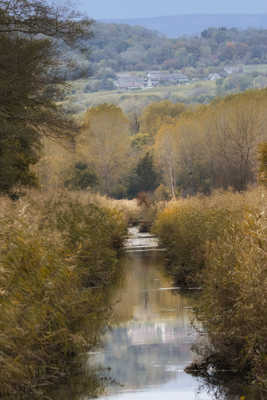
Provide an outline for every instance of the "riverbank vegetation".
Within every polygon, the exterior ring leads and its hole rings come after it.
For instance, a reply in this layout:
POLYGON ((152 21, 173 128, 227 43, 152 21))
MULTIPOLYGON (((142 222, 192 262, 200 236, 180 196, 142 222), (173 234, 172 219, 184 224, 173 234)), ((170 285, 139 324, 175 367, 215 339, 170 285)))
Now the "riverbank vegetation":
POLYGON ((196 306, 196 319, 202 323, 202 329, 209 334, 209 343, 197 348, 201 358, 188 369, 206 376, 212 374, 215 378, 220 370, 228 370, 228 378, 234 374, 240 377, 248 384, 252 384, 264 392, 267 390, 266 359, 266 335, 267 323, 265 310, 266 306, 267 284, 266 278, 267 254, 266 189, 258 188, 243 193, 215 192, 209 197, 200 196, 171 202, 158 216, 153 229, 167 250, 168 268, 177 284, 187 287, 201 286, 203 290, 196 306))
POLYGON ((1 329, 0 346, 1 353, 0 364, 0 390, 1 398, 21 398, 27 394, 39 398, 45 398, 44 391, 46 387, 55 383, 66 376, 73 365, 72 361, 81 354, 93 348, 98 341, 100 335, 108 324, 110 313, 109 294, 117 279, 119 268, 117 256, 122 244, 126 229, 126 222, 121 212, 101 206, 89 198, 86 202, 66 193, 50 196, 38 193, 32 193, 15 203, 5 198, 1 198, 1 241, 0 264, 1 269, 0 284, 1 293, 0 306, 0 325, 1 329))
POLYGON ((233 218, 224 231, 213 243, 206 244, 206 268, 203 273, 204 286, 199 306, 197 308, 197 316, 203 324, 203 328, 209 333, 209 348, 206 352, 205 362, 207 368, 214 367, 218 370, 222 364, 226 369, 233 370, 245 378, 246 382, 252 383, 266 393, 267 389, 266 338, 267 326, 266 311, 267 278, 266 274, 267 262, 267 234, 266 201, 265 197, 265 204, 259 207, 254 203, 252 207, 248 202, 247 207, 240 222, 233 218))
MULTIPOLYGON (((66 43, 91 36, 91 22, 66 7, 53 6, 44 0, 3 1, 0 6, 0 45, 1 55, 0 78, 0 113, 1 121, 0 148, 0 218, 1 222, 0 249, 0 397, 4 399, 45 398, 45 389, 68 375, 75 359, 97 343, 101 332, 107 327, 110 313, 110 294, 119 273, 118 255, 126 230, 126 217, 103 199, 91 197, 87 193, 82 197, 64 190, 64 183, 60 186, 62 158, 67 155, 70 160, 76 136, 79 130, 77 124, 66 116, 54 101, 60 96, 58 84, 64 84, 64 80, 58 76, 54 67, 58 62, 56 44, 58 39, 66 43), (61 149, 61 159, 49 164, 52 159, 49 149, 56 142, 54 150, 61 149), (40 192, 29 192, 29 187, 35 187, 40 192)), ((97 384, 90 394, 97 393, 97 384)), ((88 174, 87 181, 94 178, 88 174)), ((70 190, 76 189, 75 182, 70 190)), ((80 176, 74 178, 79 182, 80 176)))

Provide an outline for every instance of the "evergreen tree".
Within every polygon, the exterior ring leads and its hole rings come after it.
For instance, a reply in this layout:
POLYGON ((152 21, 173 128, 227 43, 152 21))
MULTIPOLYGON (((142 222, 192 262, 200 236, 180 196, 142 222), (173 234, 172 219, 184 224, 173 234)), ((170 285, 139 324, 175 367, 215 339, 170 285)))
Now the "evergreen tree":
POLYGON ((153 161, 153 156, 147 152, 144 157, 140 160, 129 179, 128 194, 130 198, 136 197, 138 193, 143 192, 151 192, 155 190, 159 185, 160 181, 160 177, 154 166, 153 161))

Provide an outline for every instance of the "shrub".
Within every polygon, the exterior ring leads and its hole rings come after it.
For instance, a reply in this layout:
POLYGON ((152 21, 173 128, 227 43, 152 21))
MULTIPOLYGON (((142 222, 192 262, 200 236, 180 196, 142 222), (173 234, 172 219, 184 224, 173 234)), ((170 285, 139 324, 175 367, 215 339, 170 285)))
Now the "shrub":
POLYGON ((94 188, 96 187, 98 183, 98 179, 96 175, 92 169, 91 171, 87 164, 81 162, 77 162, 75 165, 74 171, 70 170, 69 173, 70 171, 71 178, 67 179, 64 183, 64 186, 70 189, 75 190, 85 190, 89 188, 94 188))

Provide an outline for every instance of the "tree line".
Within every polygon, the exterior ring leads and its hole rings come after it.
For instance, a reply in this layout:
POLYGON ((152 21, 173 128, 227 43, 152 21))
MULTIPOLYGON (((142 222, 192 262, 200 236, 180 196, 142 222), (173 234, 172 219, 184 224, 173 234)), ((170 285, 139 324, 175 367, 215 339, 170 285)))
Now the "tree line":
POLYGON ((223 27, 219 28, 210 28, 203 31, 200 36, 186 37, 180 37, 176 39, 170 39, 161 35, 157 32, 149 30, 139 26, 131 26, 124 24, 107 24, 98 22, 93 24, 92 28, 94 36, 90 41, 82 39, 75 42, 75 46, 69 46, 62 42, 58 44, 64 62, 59 69, 60 73, 68 79, 72 80, 84 77, 92 76, 96 79, 95 85, 103 85, 102 89, 108 89, 107 85, 115 78, 117 72, 132 71, 163 70, 182 70, 190 77, 207 77, 210 72, 223 72, 223 66, 234 65, 267 64, 267 29, 253 29, 239 30, 235 28, 228 29, 223 27))
POLYGON ((125 115, 121 109, 114 105, 103 104, 89 109, 82 119, 81 132, 77 137, 75 154, 65 173, 68 177, 64 184, 73 190, 91 188, 113 197, 120 198, 126 197, 131 198, 136 197, 139 192, 153 192, 156 198, 161 199, 192 195, 199 193, 209 194, 213 190, 219 188, 243 191, 250 185, 257 181, 259 168, 264 171, 267 135, 266 126, 266 114, 267 90, 254 90, 217 99, 208 105, 190 106, 180 103, 174 104, 167 100, 150 104, 139 115, 132 113, 125 115), (262 161, 259 167, 259 156, 262 161))

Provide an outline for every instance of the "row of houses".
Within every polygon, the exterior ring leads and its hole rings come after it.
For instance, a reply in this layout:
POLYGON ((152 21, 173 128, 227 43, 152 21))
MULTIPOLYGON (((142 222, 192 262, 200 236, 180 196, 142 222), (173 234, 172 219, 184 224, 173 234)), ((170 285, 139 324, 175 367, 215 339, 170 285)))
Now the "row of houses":
MULTIPOLYGON (((156 71, 148 71, 150 72, 140 74, 127 72, 117 74, 117 78, 114 83, 117 88, 121 90, 126 90, 143 89, 156 87, 160 85, 174 85, 185 84, 190 81, 188 77, 184 74, 180 72, 156 71)), ((243 72, 243 66, 228 66, 218 73, 212 73, 207 76, 206 80, 214 81, 219 79, 235 73, 239 73, 243 72)), ((196 77, 193 81, 198 79, 196 77)))
POLYGON ((226 77, 233 74, 242 73, 244 72, 244 67, 242 66, 225 66, 221 73, 210 73, 207 79, 213 81, 226 77))
POLYGON ((177 72, 173 73, 158 71, 151 71, 141 75, 136 75, 129 73, 120 73, 117 75, 117 79, 114 83, 118 89, 129 89, 127 90, 151 88, 164 84, 174 85, 187 83, 189 80, 187 76, 181 73, 177 72))

